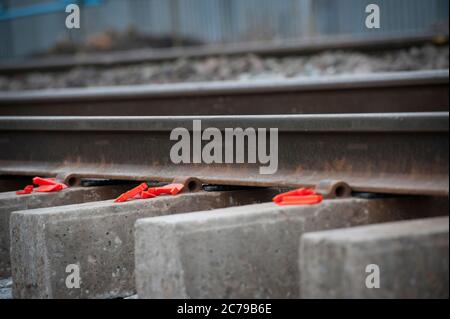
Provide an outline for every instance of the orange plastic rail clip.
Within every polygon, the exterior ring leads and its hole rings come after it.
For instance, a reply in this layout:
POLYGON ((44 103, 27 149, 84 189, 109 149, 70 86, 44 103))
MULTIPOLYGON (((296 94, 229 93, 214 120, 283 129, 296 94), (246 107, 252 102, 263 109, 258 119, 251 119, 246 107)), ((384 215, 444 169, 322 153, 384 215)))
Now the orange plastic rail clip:
POLYGON ((51 185, 44 185, 40 186, 35 189, 35 192, 55 192, 59 191, 63 189, 63 186, 60 184, 55 184, 51 185))
POLYGON ((39 187, 35 189, 35 192, 56 192, 66 188, 68 187, 65 184, 57 182, 56 179, 52 178, 46 178, 36 177, 34 178, 33 179, 33 183, 39 186, 39 187))
POLYGON ((32 185, 28 185, 22 190, 20 190, 15 193, 18 195, 20 195, 31 194, 34 188, 34 186, 32 185))
POLYGON ((157 195, 154 194, 150 192, 146 191, 142 191, 140 194, 140 197, 143 199, 147 199, 156 197, 157 195))
POLYGON ((163 194, 174 195, 178 194, 184 187, 184 184, 175 183, 174 184, 170 184, 160 187, 154 187, 150 188, 146 191, 141 192, 140 196, 144 199, 153 198, 159 196, 163 194))
POLYGON ((280 194, 274 197, 272 201, 281 206, 294 205, 313 205, 322 202, 323 196, 314 192, 314 190, 306 188, 301 188, 299 189, 280 194))
POLYGON ((175 184, 170 184, 160 187, 156 187, 150 188, 149 187, 148 192, 158 196, 162 194, 166 194, 175 195, 179 193, 184 187, 184 185, 183 184, 173 183, 175 184))
POLYGON ((34 177, 33 179, 33 183, 40 186, 45 185, 54 185, 59 183, 53 178, 48 178, 34 177))
POLYGON ((125 202, 130 199, 135 197, 140 194, 148 188, 148 185, 145 183, 143 183, 138 186, 120 195, 115 201, 116 202, 125 202))

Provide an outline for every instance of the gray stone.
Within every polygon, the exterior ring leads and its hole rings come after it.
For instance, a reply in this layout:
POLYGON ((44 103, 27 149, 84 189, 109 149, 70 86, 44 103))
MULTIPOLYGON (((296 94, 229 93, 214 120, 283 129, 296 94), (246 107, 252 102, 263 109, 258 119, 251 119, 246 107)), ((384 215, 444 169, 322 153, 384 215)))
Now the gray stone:
POLYGON ((201 212, 137 220, 135 233, 136 241, 136 287, 140 298, 299 298, 299 279, 298 262, 299 240, 302 234, 311 231, 346 227, 432 215, 443 215, 448 213, 448 199, 400 198, 367 200, 363 199, 328 200, 318 205, 310 206, 289 206, 281 207, 271 203, 216 210, 212 212, 201 212))
POLYGON ((302 237, 300 254, 301 288, 301 295, 305 298, 449 298, 449 217, 442 217, 351 228, 351 229, 326 231, 306 234, 302 237), (374 277, 379 275, 379 288, 373 288, 374 277), (367 265, 376 265, 377 268, 371 268, 367 265), (370 289, 366 285, 366 278, 368 282, 370 289))
POLYGON ((134 263, 134 223, 139 218, 232 206, 269 200, 274 194, 274 190, 254 190, 256 191, 204 192, 167 196, 146 200, 139 200, 120 203, 108 201, 15 212, 11 215, 11 254, 13 281, 13 297, 18 298, 101 298, 124 297, 135 294, 134 263), (78 265, 80 270, 81 288, 67 289, 65 282, 67 276, 66 267, 70 264, 78 265))
POLYGON ((10 233, 9 226, 10 216, 13 211, 55 206, 79 203, 110 199, 117 196, 130 186, 120 185, 122 186, 75 187, 72 187, 59 192, 49 193, 35 193, 17 196, 15 192, 10 192, 0 193, 0 278, 11 276, 10 265, 10 233))

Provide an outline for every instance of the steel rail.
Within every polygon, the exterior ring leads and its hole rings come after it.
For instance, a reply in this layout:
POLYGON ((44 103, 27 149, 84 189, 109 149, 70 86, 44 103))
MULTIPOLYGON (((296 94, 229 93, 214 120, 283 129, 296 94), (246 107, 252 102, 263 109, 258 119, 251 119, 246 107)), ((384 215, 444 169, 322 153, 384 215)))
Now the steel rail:
POLYGON ((307 39, 303 40, 298 39, 228 44, 224 45, 218 44, 179 48, 151 49, 137 49, 120 52, 100 53, 82 53, 74 55, 66 55, 27 59, 17 59, 0 62, 0 74, 6 74, 37 71, 55 71, 67 69, 79 66, 107 67, 115 65, 132 64, 146 62, 154 62, 184 58, 201 58, 210 56, 225 55, 229 56, 247 54, 251 53, 266 56, 304 55, 329 50, 351 50, 366 51, 389 50, 431 43, 436 44, 448 44, 448 34, 425 33, 418 35, 394 35, 378 37, 356 36, 338 36, 307 39))
POLYGON ((383 193, 448 196, 449 185, 448 164, 448 143, 449 117, 447 112, 430 113, 397 113, 375 114, 244 116, 160 117, 0 117, 0 175, 31 176, 35 175, 52 176, 67 176, 78 178, 104 178, 130 180, 169 181, 184 176, 195 177, 208 184, 259 186, 314 187, 325 181, 342 181, 348 184, 353 191, 383 193), (183 127, 192 131, 193 119, 202 121, 202 129, 214 127, 222 131, 226 128, 278 128, 278 169, 274 175, 260 175, 261 163, 219 164, 173 164, 170 158, 170 151, 176 141, 170 141, 170 133, 174 128, 183 127))
POLYGON ((413 112, 425 112, 448 111, 449 99, 449 70, 435 70, 431 71, 399 72, 364 75, 338 76, 314 78, 301 78, 271 81, 191 83, 94 88, 9 92, 0 92, 0 116, 137 116, 192 115, 246 115, 269 114, 307 114, 413 112))

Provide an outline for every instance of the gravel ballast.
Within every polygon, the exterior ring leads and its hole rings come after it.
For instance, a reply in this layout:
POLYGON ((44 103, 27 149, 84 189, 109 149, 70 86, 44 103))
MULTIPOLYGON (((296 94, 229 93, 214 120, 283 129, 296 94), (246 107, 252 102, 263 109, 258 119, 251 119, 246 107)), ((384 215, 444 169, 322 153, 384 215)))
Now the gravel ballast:
POLYGON ((262 57, 250 54, 241 56, 225 56, 189 59, 180 59, 172 61, 145 63, 123 66, 116 66, 107 68, 85 67, 76 67, 70 70, 62 72, 33 72, 22 74, 6 75, 0 76, 0 91, 35 90, 53 88, 89 87, 123 85, 221 81, 230 80, 235 81, 259 79, 277 79, 297 77, 313 77, 327 75, 360 74, 386 72, 424 70, 449 69, 449 47, 445 46, 423 45, 425 46, 379 53, 365 53, 345 51, 330 51, 308 56, 272 57, 262 57))

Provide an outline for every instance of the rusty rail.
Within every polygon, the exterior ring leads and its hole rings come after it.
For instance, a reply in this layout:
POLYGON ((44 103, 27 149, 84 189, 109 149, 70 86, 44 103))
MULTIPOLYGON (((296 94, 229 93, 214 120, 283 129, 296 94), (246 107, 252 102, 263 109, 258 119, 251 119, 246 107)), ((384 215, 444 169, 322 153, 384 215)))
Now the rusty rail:
POLYGON ((449 118, 446 112, 431 113, 401 113, 379 114, 243 116, 163 117, 0 117, 0 175, 16 175, 69 176, 73 178, 104 178, 134 180, 170 181, 181 176, 195 177, 208 184, 263 186, 324 186, 324 181, 342 181, 354 191, 386 193, 448 196, 449 185, 448 164, 448 142, 449 118), (170 149, 175 142, 169 139, 171 129, 182 127, 192 130, 193 119, 202 120, 202 128, 215 127, 222 131, 226 128, 279 128, 278 171, 272 175, 259 175, 259 164, 173 164, 170 159, 170 149))
POLYGON ((328 77, 309 79, 295 79, 275 81, 192 83, 160 85, 146 85, 123 87, 53 90, 36 91, 8 92, 0 93, 0 116, 21 116, 25 115, 56 116, 152 116, 175 115, 246 115, 269 114, 308 114, 410 112, 425 112, 448 111, 449 101, 449 70, 444 70, 431 71, 407 72, 350 76, 328 77))

